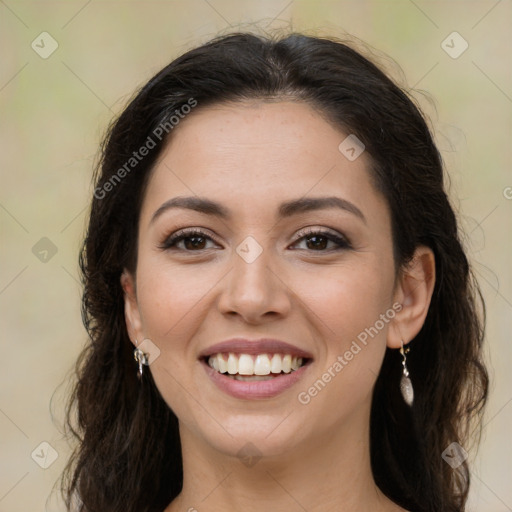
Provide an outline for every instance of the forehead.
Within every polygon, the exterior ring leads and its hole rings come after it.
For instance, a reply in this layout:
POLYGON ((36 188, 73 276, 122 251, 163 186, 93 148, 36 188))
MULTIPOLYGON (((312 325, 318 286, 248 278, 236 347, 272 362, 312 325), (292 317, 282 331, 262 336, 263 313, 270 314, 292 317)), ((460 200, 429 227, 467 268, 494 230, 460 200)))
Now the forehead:
MULTIPOLYGON (((141 215, 146 217, 163 202, 174 196, 197 195, 228 203, 239 212, 252 216, 274 209, 276 202, 311 195, 339 195, 367 209, 386 208, 384 200, 373 187, 369 171, 369 158, 364 152, 352 162, 340 151, 339 146, 349 135, 332 125, 311 106, 303 102, 283 101, 276 102, 246 101, 198 108, 179 123, 162 153, 150 178, 141 215)), ((375 211, 377 217, 384 212, 375 211)))

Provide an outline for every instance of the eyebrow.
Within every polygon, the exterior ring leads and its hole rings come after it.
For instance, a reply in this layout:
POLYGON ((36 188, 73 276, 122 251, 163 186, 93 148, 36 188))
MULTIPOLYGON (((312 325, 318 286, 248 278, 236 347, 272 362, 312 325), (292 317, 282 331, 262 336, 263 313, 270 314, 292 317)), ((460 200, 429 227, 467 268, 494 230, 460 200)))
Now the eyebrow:
MULTIPOLYGON (((324 209, 335 208, 341 209, 353 214, 366 224, 367 222, 365 217, 361 210, 355 205, 349 201, 335 196, 329 196, 325 197, 305 197, 284 202, 278 207, 278 217, 285 218, 301 213, 324 209)), ((226 220, 231 219, 231 211, 219 203, 206 198, 194 196, 185 197, 180 196, 168 200, 161 205, 155 212, 150 221, 151 224, 166 211, 177 208, 193 210, 201 213, 214 216, 226 220)))

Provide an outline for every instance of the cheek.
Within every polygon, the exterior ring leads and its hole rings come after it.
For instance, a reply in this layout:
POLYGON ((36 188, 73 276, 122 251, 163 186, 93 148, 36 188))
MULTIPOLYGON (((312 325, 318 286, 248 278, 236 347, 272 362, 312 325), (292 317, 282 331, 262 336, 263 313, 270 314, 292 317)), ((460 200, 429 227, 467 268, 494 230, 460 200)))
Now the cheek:
POLYGON ((216 281, 209 271, 199 271, 191 265, 187 266, 170 265, 166 262, 146 260, 141 261, 138 270, 138 297, 144 328, 148 337, 154 337, 156 341, 169 338, 178 340, 180 337, 178 333, 183 331, 183 326, 192 324, 201 312, 216 281))
POLYGON ((394 314, 390 301, 394 277, 387 269, 376 264, 339 269, 328 279, 318 278, 310 281, 310 286, 304 288, 304 297, 308 298, 307 304, 318 318, 314 321, 318 327, 317 336, 322 339, 325 352, 319 360, 319 364, 299 396, 299 402, 306 405, 310 403, 329 423, 337 421, 360 404, 368 402, 386 350, 386 334, 394 314), (332 408, 333 403, 339 404, 339 408, 332 408))
POLYGON ((316 273, 315 277, 307 277, 302 283, 297 294, 318 317, 317 323, 324 326, 322 330, 326 338, 330 340, 329 348, 342 350, 349 341, 378 321, 381 314, 385 314, 391 306, 390 299, 392 295, 393 277, 387 269, 375 263, 365 264, 356 264, 333 268, 326 272, 316 273))

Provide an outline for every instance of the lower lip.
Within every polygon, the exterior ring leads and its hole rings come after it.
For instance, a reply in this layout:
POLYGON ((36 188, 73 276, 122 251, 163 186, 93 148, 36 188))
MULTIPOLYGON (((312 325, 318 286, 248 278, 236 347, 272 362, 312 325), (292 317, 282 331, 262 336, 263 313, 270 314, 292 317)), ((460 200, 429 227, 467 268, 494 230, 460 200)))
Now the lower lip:
POLYGON ((236 398, 245 399, 262 399, 274 397, 292 386, 299 381, 307 370, 309 363, 290 373, 277 376, 265 381, 256 381, 252 382, 246 381, 239 381, 221 374, 209 366, 204 359, 201 363, 210 379, 224 392, 236 398))

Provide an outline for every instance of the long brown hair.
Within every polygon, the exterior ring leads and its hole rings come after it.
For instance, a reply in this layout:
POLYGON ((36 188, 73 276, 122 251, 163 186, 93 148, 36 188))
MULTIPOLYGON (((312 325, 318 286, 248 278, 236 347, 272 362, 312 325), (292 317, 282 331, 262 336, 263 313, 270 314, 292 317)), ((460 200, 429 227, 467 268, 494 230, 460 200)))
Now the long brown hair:
POLYGON ((394 254, 397 270, 408 262, 420 243, 435 251, 436 283, 425 324, 413 340, 407 361, 415 392, 415 404, 409 409, 399 394, 401 362, 397 351, 387 350, 374 390, 370 422, 372 471, 377 485, 390 499, 414 512, 463 512, 470 484, 467 460, 454 469, 442 459, 442 452, 454 441, 468 448, 471 425, 477 426, 488 394, 488 376, 481 357, 486 308, 463 249, 454 211, 445 191, 443 164, 425 119, 413 100, 382 71, 350 45, 336 40, 293 34, 275 39, 239 32, 217 38, 180 56, 149 80, 110 127, 104 141, 96 175, 88 228, 80 257, 83 286, 83 320, 90 339, 77 364, 77 382, 68 407, 68 424, 78 444, 62 478, 69 511, 76 497, 79 510, 90 512, 161 512, 182 490, 182 460, 177 418, 163 400, 148 371, 140 383, 136 377, 133 347, 127 333, 120 276, 124 268, 136 272, 138 219, 145 188, 155 162, 172 133, 171 116, 193 100, 199 108, 221 102, 257 98, 291 98, 312 105, 346 133, 354 134, 364 143, 372 162, 371 174, 391 209, 394 254), (127 168, 127 162, 151 137, 153 146, 146 156, 127 168), (166 137, 154 136, 167 121, 166 137))

